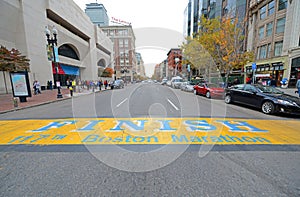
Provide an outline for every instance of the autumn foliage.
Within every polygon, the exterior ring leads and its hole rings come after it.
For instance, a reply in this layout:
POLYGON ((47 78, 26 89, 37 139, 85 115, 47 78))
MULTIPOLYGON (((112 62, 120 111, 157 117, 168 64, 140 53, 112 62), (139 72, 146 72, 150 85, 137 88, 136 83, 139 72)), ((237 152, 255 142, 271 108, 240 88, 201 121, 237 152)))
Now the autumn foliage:
POLYGON ((15 71, 29 71, 29 61, 31 61, 24 56, 21 55, 21 54, 18 50, 13 48, 14 49, 9 50, 5 47, 1 45, 0 50, 0 71, 10 71, 8 72, 15 71))
POLYGON ((245 38, 243 31, 244 29, 242 24, 240 24, 238 18, 231 18, 213 19, 209 19, 202 17, 200 23, 201 27, 197 34, 192 38, 187 38, 187 44, 182 45, 183 52, 185 56, 193 65, 195 67, 199 69, 204 68, 207 72, 207 70, 218 70, 220 74, 224 74, 228 77, 232 70, 236 69, 240 69, 248 62, 253 61, 253 53, 243 51, 244 40, 245 38), (210 67, 209 69, 206 67, 210 67))
POLYGON ((111 68, 107 67, 108 68, 105 68, 102 74, 102 77, 112 77, 112 76, 114 72, 115 71, 111 68))

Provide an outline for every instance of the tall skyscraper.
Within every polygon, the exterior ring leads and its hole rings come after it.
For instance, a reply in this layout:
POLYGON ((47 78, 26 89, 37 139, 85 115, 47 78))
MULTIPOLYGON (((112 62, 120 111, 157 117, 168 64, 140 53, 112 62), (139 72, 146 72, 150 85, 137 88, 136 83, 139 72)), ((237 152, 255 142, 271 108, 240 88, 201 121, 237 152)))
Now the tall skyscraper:
POLYGON ((107 14, 107 10, 105 8, 103 4, 93 3, 89 3, 91 4, 86 4, 86 7, 85 12, 89 17, 91 19, 92 23, 97 24, 99 26, 108 26, 109 24, 109 18, 107 14))

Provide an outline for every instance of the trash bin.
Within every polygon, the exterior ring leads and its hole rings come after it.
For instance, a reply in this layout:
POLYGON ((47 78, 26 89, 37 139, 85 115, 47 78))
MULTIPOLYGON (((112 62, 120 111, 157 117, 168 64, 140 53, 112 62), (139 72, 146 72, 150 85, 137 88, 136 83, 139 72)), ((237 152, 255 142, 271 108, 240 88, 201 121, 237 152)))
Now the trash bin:
POLYGON ((41 86, 41 90, 43 91, 46 90, 46 86, 41 86))
POLYGON ((18 98, 14 97, 13 100, 13 104, 16 109, 18 106, 18 98))

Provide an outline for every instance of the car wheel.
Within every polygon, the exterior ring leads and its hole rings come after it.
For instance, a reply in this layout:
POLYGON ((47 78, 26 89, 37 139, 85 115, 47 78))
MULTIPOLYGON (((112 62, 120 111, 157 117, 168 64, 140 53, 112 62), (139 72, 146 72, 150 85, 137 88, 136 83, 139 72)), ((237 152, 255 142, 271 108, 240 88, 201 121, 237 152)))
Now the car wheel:
POLYGON ((211 98, 211 95, 209 91, 206 92, 206 97, 209 98, 211 98))
POLYGON ((194 91, 194 95, 197 95, 197 91, 195 89, 194 91))
POLYGON ((268 114, 273 114, 275 110, 275 107, 273 103, 269 101, 267 101, 263 103, 261 107, 263 113, 268 114))
POLYGON ((225 99, 225 103, 230 104, 232 101, 231 95, 226 95, 224 101, 225 99))

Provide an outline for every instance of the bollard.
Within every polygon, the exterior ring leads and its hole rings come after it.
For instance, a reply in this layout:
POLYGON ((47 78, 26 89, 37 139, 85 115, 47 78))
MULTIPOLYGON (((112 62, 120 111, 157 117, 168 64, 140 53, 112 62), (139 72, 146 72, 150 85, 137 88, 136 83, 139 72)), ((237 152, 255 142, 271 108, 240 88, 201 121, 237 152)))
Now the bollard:
POLYGON ((69 88, 70 92, 70 96, 73 97, 73 89, 71 85, 69 88))
POLYGON ((18 106, 18 98, 14 97, 13 100, 13 104, 16 109, 18 106))

